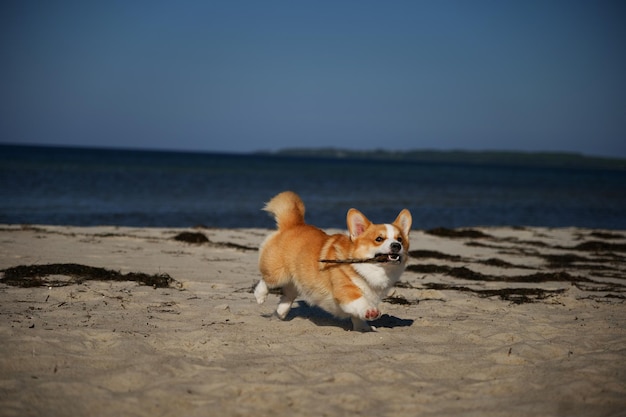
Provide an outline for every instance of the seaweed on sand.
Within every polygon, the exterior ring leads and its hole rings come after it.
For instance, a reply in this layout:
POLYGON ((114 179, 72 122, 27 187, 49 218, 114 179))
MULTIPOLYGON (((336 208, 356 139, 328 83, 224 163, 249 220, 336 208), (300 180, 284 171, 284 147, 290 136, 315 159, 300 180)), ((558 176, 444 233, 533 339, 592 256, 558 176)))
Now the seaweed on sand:
POLYGON ((538 300, 542 300, 567 291, 564 289, 559 289, 551 290, 536 288, 512 288, 490 289, 474 289, 464 286, 458 286, 446 284, 434 283, 425 283, 424 287, 428 289, 441 290, 454 290, 464 292, 471 292, 482 298, 492 297, 496 296, 503 300, 517 304, 530 303, 538 300))
POLYGON ((209 239, 203 233, 199 232, 181 232, 174 237, 174 241, 175 240, 192 244, 200 244, 209 243, 209 239))
POLYGON ((613 243, 598 241, 587 241, 568 249, 591 252, 626 252, 626 244, 622 243, 613 243))
POLYGON ((166 273, 149 275, 150 274, 132 272, 126 274, 103 268, 70 263, 62 264, 28 265, 21 265, 5 269, 4 276, 0 278, 0 282, 5 284, 24 288, 44 286, 58 287, 81 283, 87 280, 116 281, 134 281, 144 285, 156 288, 166 288, 172 286, 180 288, 181 284, 166 273), (71 279, 61 279, 67 276, 71 279))
POLYGON ((472 229, 450 229, 442 227, 431 229, 425 231, 425 233, 432 235, 441 237, 458 238, 490 238, 491 236, 482 232, 478 230, 472 229))
POLYGON ((230 242, 211 242, 209 238, 204 234, 200 232, 182 232, 178 234, 172 238, 177 241, 184 242, 189 244, 200 245, 208 244, 217 247, 225 247, 238 250, 243 250, 245 251, 250 250, 255 251, 259 248, 239 244, 230 242))
POLYGON ((553 272, 539 272, 527 275, 499 276, 489 275, 474 271, 466 267, 453 267, 442 265, 424 264, 408 265, 406 270, 418 273, 438 273, 466 280, 492 282, 508 282, 531 283, 554 282, 573 282, 571 283, 581 282, 596 283, 596 281, 580 276, 575 276, 563 271, 553 272))
POLYGON ((428 250, 413 250, 408 253, 410 257, 417 258, 428 258, 445 260, 454 261, 460 261, 464 259, 461 256, 457 255, 452 255, 443 253, 438 251, 428 250))
POLYGON ((383 299, 382 301, 390 304, 407 305, 414 305, 419 304, 419 300, 411 301, 406 298, 403 296, 398 294, 392 293, 392 294, 383 299))

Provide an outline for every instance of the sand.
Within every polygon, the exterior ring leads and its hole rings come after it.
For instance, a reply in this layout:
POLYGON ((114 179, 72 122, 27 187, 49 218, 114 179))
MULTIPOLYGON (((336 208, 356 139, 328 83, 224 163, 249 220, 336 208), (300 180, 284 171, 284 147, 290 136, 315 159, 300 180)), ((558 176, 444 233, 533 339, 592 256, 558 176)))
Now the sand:
POLYGON ((264 305, 257 305, 250 290, 259 277, 256 264, 259 244, 268 231, 257 229, 174 229, 0 225, 0 378, 0 416, 261 416, 270 415, 315 416, 350 415, 395 416, 626 416, 626 231, 532 228, 477 228, 461 233, 452 230, 412 231, 410 265, 389 299, 381 305, 384 316, 376 322, 376 333, 351 332, 349 322, 337 320, 317 309, 299 303, 284 322, 271 315, 279 298, 272 294, 264 305), (130 272, 171 278, 166 288, 124 278, 130 272), (18 265, 39 266, 40 277, 6 278, 18 265), (210 241, 192 244, 173 239, 182 232, 203 233, 210 241), (96 277, 98 270, 84 268, 84 275, 69 273, 81 269, 74 264, 117 272, 117 280, 96 277))

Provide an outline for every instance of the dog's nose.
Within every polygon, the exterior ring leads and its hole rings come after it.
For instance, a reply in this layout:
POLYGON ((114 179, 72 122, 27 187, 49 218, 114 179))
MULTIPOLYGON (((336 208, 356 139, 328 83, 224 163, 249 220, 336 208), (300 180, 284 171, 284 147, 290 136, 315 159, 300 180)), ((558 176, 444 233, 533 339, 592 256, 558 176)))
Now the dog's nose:
POLYGON ((402 247, 400 243, 396 242, 392 242, 394 243, 391 243, 390 248, 392 252, 398 252, 400 251, 402 247))

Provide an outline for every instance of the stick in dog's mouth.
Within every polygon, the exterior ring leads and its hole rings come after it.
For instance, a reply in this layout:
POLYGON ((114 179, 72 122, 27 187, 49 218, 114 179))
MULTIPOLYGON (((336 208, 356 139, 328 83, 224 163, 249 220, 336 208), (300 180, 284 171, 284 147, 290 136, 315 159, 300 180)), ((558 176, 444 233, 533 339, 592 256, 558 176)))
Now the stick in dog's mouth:
POLYGON ((381 253, 376 255, 372 258, 360 259, 344 259, 340 260, 326 259, 322 259, 318 262, 327 263, 335 263, 339 264, 352 263, 401 263, 401 255, 396 253, 385 254, 381 253))
POLYGON ((401 255, 397 253, 390 253, 388 254, 376 254, 374 258, 377 262, 385 263, 389 262, 390 263, 399 263, 401 260, 401 255))

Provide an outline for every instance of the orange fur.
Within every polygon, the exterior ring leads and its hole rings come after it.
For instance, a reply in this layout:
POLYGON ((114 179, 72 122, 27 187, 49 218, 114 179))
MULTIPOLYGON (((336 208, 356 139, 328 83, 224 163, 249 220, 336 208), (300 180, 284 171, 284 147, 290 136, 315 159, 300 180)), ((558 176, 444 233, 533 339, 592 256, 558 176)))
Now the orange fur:
POLYGON ((276 220, 278 230, 269 235, 260 247, 259 268, 263 277, 254 292, 259 304, 265 300, 268 288, 283 287, 283 295, 277 309, 278 317, 285 318, 295 298, 299 296, 309 303, 317 305, 339 317, 351 317, 356 330, 370 330, 365 321, 377 318, 380 314, 377 305, 390 287, 396 282, 405 267, 409 242, 408 236, 412 221, 410 212, 404 208, 392 224, 373 224, 358 210, 350 209, 347 215, 349 235, 330 235, 304 222, 305 206, 297 194, 287 191, 277 195, 266 204, 265 210, 273 214, 276 220), (397 254, 400 260, 373 264, 344 264, 320 263, 320 259, 334 259, 371 258, 378 253, 389 254, 390 258, 397 254))

